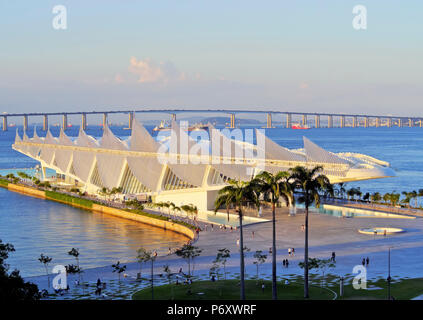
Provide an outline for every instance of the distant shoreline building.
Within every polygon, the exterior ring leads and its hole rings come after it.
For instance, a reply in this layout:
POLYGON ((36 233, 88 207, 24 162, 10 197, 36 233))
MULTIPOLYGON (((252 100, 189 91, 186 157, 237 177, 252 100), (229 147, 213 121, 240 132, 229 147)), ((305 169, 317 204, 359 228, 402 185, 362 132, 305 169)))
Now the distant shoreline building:
MULTIPOLYGON (((122 188, 124 195, 151 197, 154 202, 172 202, 177 205, 193 203, 200 210, 212 210, 218 192, 229 179, 249 180, 262 170, 273 172, 290 169, 298 165, 309 167, 321 165, 331 182, 335 183, 373 179, 396 176, 394 171, 389 167, 389 163, 365 155, 353 153, 343 153, 335 154, 323 149, 304 137, 304 150, 289 150, 275 143, 257 129, 256 138, 264 142, 262 146, 248 146, 254 149, 254 156, 241 159, 234 157, 246 144, 227 137, 213 129, 214 138, 209 141, 220 141, 217 153, 205 157, 199 153, 189 155, 184 151, 179 149, 175 152, 160 153, 158 151, 162 144, 156 141, 140 123, 134 119, 131 136, 128 141, 124 141, 115 136, 109 128, 105 126, 102 138, 97 140, 80 130, 78 137, 73 141, 61 130, 59 137, 53 137, 49 130, 43 139, 34 131, 34 136, 30 139, 24 131, 22 139, 17 132, 12 148, 40 162, 45 177, 45 168, 53 169, 65 184, 78 187, 82 192, 98 195, 102 188, 122 188), (231 157, 225 156, 228 146, 231 150, 231 157), (257 158, 258 150, 264 157, 257 158), (164 164, 160 158, 169 160, 164 164), (192 163, 193 158, 197 164, 192 163)), ((189 150, 201 147, 173 122, 171 127, 176 134, 171 138, 177 141, 188 141, 189 150)))

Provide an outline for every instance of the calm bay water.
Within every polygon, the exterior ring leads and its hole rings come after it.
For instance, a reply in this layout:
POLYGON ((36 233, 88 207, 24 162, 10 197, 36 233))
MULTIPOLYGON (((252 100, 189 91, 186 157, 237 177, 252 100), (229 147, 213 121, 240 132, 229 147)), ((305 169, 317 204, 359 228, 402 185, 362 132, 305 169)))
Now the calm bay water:
MULTIPOLYGON (((24 276, 43 274, 43 269, 37 258, 43 253, 53 257, 53 263, 62 264, 75 263, 66 253, 73 247, 81 249, 81 263, 83 268, 107 265, 118 261, 133 261, 136 249, 142 246, 166 253, 169 247, 181 244, 185 239, 179 235, 125 220, 81 210, 57 203, 29 197, 0 188, 0 239, 14 244, 17 250, 8 260, 12 267, 18 267, 24 276)), ((307 137, 322 147, 333 152, 354 152, 366 154, 391 163, 391 167, 397 172, 397 177, 391 178, 350 183, 346 187, 359 186, 363 192, 376 192, 409 191, 423 188, 423 128, 333 128, 304 130, 276 129, 266 130, 266 135, 282 146, 292 149, 303 148, 302 135, 307 137)), ((33 168, 37 162, 11 149, 15 134, 14 129, 7 132, 0 132, 0 174, 4 174, 16 168, 33 168)), ((100 138, 102 130, 97 126, 87 128, 87 133, 100 138)), ((114 133, 123 138, 130 134, 130 130, 113 127, 114 133)), ((71 136, 77 136, 79 127, 71 127, 66 133, 71 136)), ((59 135, 59 127, 51 127, 54 137, 59 135)), ((46 135, 41 130, 37 130, 40 136, 46 135)), ((28 136, 32 136, 32 128, 30 128, 28 136)))

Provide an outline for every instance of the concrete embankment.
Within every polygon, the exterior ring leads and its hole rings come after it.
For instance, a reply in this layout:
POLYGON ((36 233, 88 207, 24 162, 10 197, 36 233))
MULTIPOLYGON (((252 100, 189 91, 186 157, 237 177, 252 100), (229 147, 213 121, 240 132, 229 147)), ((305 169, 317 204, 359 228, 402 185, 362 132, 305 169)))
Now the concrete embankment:
POLYGON ((196 232, 188 227, 171 221, 162 220, 158 218, 155 218, 150 215, 144 215, 95 203, 89 200, 83 199, 49 191, 40 190, 32 187, 10 183, 0 184, 0 186, 8 189, 8 190, 35 197, 54 201, 80 208, 110 215, 142 223, 181 234, 192 240, 196 239, 196 232), (53 193, 59 195, 59 197, 52 197, 53 193))
POLYGON ((130 212, 115 208, 105 206, 93 203, 92 210, 94 211, 116 216, 118 217, 136 221, 150 225, 182 234, 186 236, 191 239, 195 239, 195 231, 187 227, 180 224, 164 220, 156 219, 151 217, 145 216, 130 212))

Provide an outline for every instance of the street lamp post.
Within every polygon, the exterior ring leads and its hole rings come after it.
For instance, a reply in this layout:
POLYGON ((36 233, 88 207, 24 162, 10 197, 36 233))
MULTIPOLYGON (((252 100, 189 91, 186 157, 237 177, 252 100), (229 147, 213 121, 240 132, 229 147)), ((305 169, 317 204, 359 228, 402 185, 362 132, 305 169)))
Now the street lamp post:
POLYGON ((391 270, 390 265, 390 255, 391 257, 390 253, 391 247, 389 247, 388 250, 388 276, 387 280, 388 284, 388 300, 391 300, 391 277, 390 268, 391 270))

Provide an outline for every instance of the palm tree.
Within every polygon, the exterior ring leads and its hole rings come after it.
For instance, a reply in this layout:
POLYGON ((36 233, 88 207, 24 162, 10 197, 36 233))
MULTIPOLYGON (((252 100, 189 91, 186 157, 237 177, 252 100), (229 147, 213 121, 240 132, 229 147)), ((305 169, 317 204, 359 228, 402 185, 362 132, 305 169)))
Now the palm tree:
POLYGON ((390 201, 391 197, 391 193, 386 193, 383 195, 383 199, 385 203, 391 202, 390 201))
POLYGON ((163 202, 163 207, 164 207, 168 209, 168 213, 170 216, 170 202, 165 202, 164 204, 163 202))
POLYGON ((373 193, 370 197, 371 202, 379 202, 382 198, 379 192, 374 192, 376 193, 373 193))
POLYGON ((400 194, 395 192, 395 191, 390 194, 390 200, 391 204, 393 207, 396 206, 399 201, 400 197, 400 194))
POLYGON ((230 218, 230 212, 229 212, 231 204, 233 203, 233 198, 232 200, 233 195, 231 194, 225 194, 227 195, 222 195, 217 199, 216 199, 214 212, 216 214, 220 207, 224 205, 225 205, 225 207, 227 215, 227 219, 229 222, 230 218))
POLYGON ((418 192, 414 190, 410 192, 409 191, 409 196, 412 201, 414 198, 415 203, 415 207, 417 207, 417 204, 418 192))
POLYGON ((345 183, 338 183, 338 190, 340 191, 338 191, 341 198, 344 199, 344 196, 346 192, 345 183))
POLYGON ((244 281, 245 275, 244 255, 243 232, 243 227, 242 223, 243 215, 242 201, 251 201, 251 186, 249 182, 232 180, 228 180, 228 185, 223 188, 218 192, 218 196, 215 202, 215 208, 222 203, 221 197, 229 198, 231 199, 230 203, 234 205, 238 212, 239 221, 240 243, 240 296, 241 300, 245 300, 245 285, 244 281))
MULTIPOLYGON (((175 215, 175 210, 176 204, 172 202, 169 202, 169 211, 170 209, 172 211, 173 219, 175 215)), ((170 210, 169 212, 170 215, 170 210)))
POLYGON ((347 190, 347 192, 348 200, 349 200, 353 199, 354 201, 355 192, 355 188, 351 188, 347 190))
POLYGON ((410 209, 410 202, 412 198, 412 193, 404 191, 402 193, 404 196, 405 198, 400 202, 405 203, 410 209))
POLYGON ((188 218, 192 215, 191 214, 192 209, 190 205, 182 205, 181 208, 186 214, 186 215, 188 218))
POLYGON ((308 263, 309 260, 308 255, 308 228, 309 206, 315 203, 316 207, 320 207, 320 199, 319 192, 328 190, 333 195, 333 188, 326 176, 319 173, 324 169, 320 165, 310 169, 300 166, 298 166, 289 170, 292 172, 291 178, 294 188, 302 191, 302 195, 298 199, 299 202, 305 204, 305 239, 304 262, 304 297, 309 299, 309 277, 308 270, 309 272, 308 263))
POLYGON ((181 210, 182 209, 178 206, 174 206, 173 209, 174 215, 176 219, 176 216, 180 216, 175 214, 177 213, 175 212, 178 212, 180 215, 181 210))
POLYGON ((276 205, 280 197, 284 198, 288 204, 288 205, 293 202, 293 192, 290 183, 288 182, 290 174, 288 172, 282 171, 274 174, 264 171, 256 176, 251 182, 252 187, 264 195, 269 196, 272 206, 272 299, 277 300, 276 264, 276 205))
POLYGON ((355 189, 355 195, 359 196, 358 197, 358 200, 361 200, 362 194, 361 189, 360 191, 360 187, 356 188, 355 189))
POLYGON ((198 211, 198 207, 192 204, 190 204, 191 208, 191 211, 194 217, 195 222, 197 225, 197 220, 199 209, 198 211))

